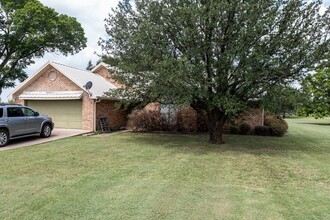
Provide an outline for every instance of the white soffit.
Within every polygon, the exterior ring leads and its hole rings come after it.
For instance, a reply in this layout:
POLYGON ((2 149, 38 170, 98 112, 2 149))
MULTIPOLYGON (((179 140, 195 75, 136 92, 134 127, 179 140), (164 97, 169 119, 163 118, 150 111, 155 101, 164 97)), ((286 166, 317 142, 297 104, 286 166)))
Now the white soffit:
POLYGON ((81 99, 82 97, 83 91, 48 91, 46 92, 25 92, 20 95, 19 98, 23 100, 72 100, 81 99))

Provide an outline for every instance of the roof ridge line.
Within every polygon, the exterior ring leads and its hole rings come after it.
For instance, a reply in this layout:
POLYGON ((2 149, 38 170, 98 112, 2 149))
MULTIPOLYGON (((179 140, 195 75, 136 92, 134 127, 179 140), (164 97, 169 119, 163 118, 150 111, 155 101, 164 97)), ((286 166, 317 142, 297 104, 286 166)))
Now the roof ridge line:
POLYGON ((64 64, 58 62, 52 61, 49 62, 52 63, 63 66, 75 69, 87 72, 92 73, 90 70, 88 70, 76 67, 70 65, 64 64))

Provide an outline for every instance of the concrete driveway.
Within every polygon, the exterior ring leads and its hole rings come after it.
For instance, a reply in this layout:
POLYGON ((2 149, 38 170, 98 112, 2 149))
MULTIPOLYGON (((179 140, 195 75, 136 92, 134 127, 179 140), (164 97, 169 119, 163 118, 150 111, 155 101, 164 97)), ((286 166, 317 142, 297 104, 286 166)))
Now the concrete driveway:
POLYGON ((52 133, 51 137, 47 138, 40 138, 40 136, 31 137, 13 140, 11 140, 7 146, 3 147, 0 148, 0 151, 8 150, 13 149, 35 145, 43 143, 60 139, 75 136, 77 136, 91 132, 83 130, 77 129, 65 129, 55 128, 52 132, 52 133))

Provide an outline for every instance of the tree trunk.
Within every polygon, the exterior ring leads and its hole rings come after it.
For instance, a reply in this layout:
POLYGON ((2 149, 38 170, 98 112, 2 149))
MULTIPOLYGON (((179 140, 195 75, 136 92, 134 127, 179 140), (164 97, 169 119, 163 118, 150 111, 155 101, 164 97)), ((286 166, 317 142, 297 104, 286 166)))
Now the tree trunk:
POLYGON ((209 133, 210 131, 209 136, 210 134, 209 138, 209 142, 213 144, 216 144, 217 142, 217 121, 211 118, 210 117, 209 115, 209 133))
POLYGON ((208 112, 209 128, 209 142, 213 144, 223 144, 223 127, 226 121, 227 117, 225 113, 219 110, 213 110, 208 112))
POLYGON ((217 126, 218 135, 217 133, 218 139, 218 143, 223 144, 224 144, 223 137, 223 128, 227 118, 226 114, 223 112, 222 111, 219 117, 218 128, 217 126))

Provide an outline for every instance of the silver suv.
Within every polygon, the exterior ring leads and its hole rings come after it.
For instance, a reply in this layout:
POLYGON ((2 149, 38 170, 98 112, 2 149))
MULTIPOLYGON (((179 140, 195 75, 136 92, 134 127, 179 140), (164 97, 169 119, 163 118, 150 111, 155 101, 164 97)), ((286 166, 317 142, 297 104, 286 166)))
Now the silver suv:
POLYGON ((39 115, 39 113, 28 107, 23 106, 19 105, 5 104, 0 104, 0 147, 7 145, 9 140, 25 137, 39 135, 44 138, 52 136, 50 135, 54 127, 54 123, 52 121, 51 117, 44 115, 39 115))

